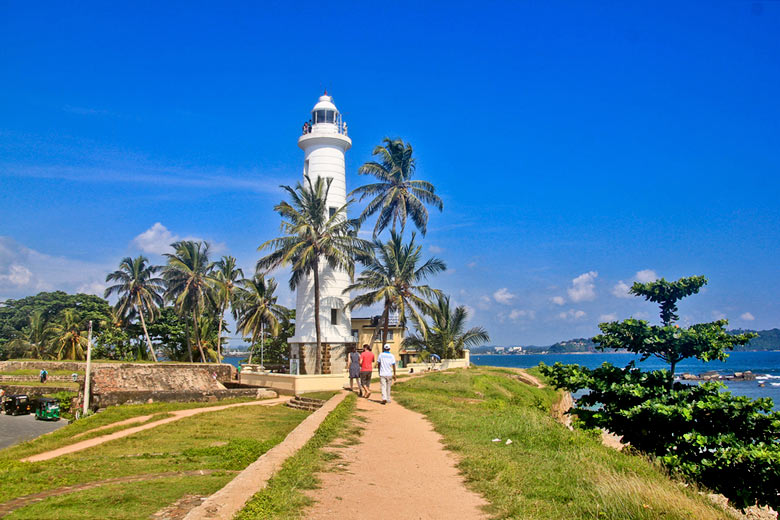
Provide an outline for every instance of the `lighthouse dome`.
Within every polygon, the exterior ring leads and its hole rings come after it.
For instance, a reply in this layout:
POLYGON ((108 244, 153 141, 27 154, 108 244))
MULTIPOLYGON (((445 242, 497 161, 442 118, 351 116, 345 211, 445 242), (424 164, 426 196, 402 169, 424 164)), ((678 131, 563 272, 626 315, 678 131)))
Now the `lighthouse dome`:
POLYGON ((320 96, 318 101, 313 108, 312 112, 319 110, 329 110, 338 113, 338 109, 336 107, 333 103, 333 98, 325 93, 324 95, 320 96))

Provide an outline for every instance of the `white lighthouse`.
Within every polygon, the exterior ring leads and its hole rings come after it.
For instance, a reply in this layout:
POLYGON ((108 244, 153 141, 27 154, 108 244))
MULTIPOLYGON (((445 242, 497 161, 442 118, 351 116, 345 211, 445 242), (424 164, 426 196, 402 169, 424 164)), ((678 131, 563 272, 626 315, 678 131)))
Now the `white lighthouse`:
MULTIPOLYGON (((353 145, 347 134, 347 126, 326 90, 311 111, 311 120, 304 124, 302 135, 298 138, 298 145, 304 152, 303 174, 308 176, 314 184, 318 178, 332 179, 327 198, 328 207, 331 214, 346 203, 345 152, 353 145)), ((341 374, 346 368, 346 347, 355 342, 351 334, 351 316, 346 304, 350 296, 343 291, 350 283, 349 275, 344 270, 334 270, 324 263, 320 267, 320 317, 321 341, 323 348, 323 373, 341 374)), ((291 354, 300 360, 301 373, 316 374, 316 334, 315 329, 313 276, 307 276, 297 286, 296 316, 295 336, 287 340, 291 345, 291 354)))

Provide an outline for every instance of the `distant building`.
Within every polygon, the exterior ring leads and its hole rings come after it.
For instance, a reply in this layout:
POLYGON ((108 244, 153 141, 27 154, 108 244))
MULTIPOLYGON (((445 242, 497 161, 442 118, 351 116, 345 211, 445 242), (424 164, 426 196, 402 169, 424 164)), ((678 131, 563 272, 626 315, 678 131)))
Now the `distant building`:
MULTIPOLYGON (((352 325, 352 337, 358 348, 361 350, 363 345, 367 344, 371 346, 373 353, 377 356, 382 350, 382 341, 383 327, 381 321, 381 316, 375 316, 373 317, 353 317, 351 321, 352 325)), ((402 344, 404 337, 404 329, 400 327, 397 316, 391 315, 388 321, 389 326, 387 342, 391 348, 391 353, 405 366, 409 363, 417 362, 419 359, 419 352, 413 348, 404 348, 402 344)))

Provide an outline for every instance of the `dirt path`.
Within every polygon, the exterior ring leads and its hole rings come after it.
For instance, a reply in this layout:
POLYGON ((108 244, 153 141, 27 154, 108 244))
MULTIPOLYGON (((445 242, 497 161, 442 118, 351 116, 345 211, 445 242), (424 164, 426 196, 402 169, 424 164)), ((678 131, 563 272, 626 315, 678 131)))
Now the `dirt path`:
MULTIPOLYGON (((227 470, 210 470, 196 470, 180 472, 167 472, 163 473, 135 475, 108 479, 69 486, 44 491, 20 497, 7 502, 0 505, 0 517, 7 515, 16 510, 31 504, 56 496, 73 493, 111 484, 128 483, 175 477, 201 476, 211 474, 218 471, 223 472, 227 470)), ((234 471, 226 471, 229 473, 238 473, 234 471)))
POLYGON ((366 419, 359 444, 331 449, 342 456, 340 464, 345 471, 329 471, 318 476, 322 482, 321 488, 310 493, 317 503, 304 515, 309 520, 410 519, 451 519, 466 520, 487 518, 482 509, 486 501, 466 488, 457 470, 455 456, 444 449, 440 437, 423 415, 410 411, 395 402, 382 406, 378 384, 372 389, 371 400, 359 399, 357 414, 366 419))
POLYGON ((288 401, 288 397, 277 398, 218 406, 181 410, 170 412, 173 416, 161 420, 122 430, 109 434, 79 442, 60 448, 25 458, 20 460, 23 462, 35 462, 47 460, 93 447, 109 441, 121 438, 152 428, 188 417, 202 413, 218 411, 240 406, 249 406, 258 405, 269 406, 279 404, 288 401))

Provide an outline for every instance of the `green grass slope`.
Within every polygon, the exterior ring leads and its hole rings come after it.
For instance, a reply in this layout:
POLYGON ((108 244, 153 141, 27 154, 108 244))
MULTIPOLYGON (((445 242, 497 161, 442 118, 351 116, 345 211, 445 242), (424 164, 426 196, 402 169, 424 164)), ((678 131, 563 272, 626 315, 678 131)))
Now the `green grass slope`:
POLYGON ((490 514, 495 518, 550 519, 726 519, 733 518, 693 490, 669 479, 661 469, 643 458, 618 452, 603 446, 598 438, 581 431, 570 431, 550 417, 550 407, 560 397, 553 389, 532 387, 520 381, 512 370, 486 367, 430 375, 399 383, 394 389, 398 402, 427 416, 444 439, 447 447, 457 453, 460 459, 459 467, 471 488, 480 493, 490 502, 490 514), (502 442, 491 442, 499 437, 502 442))

